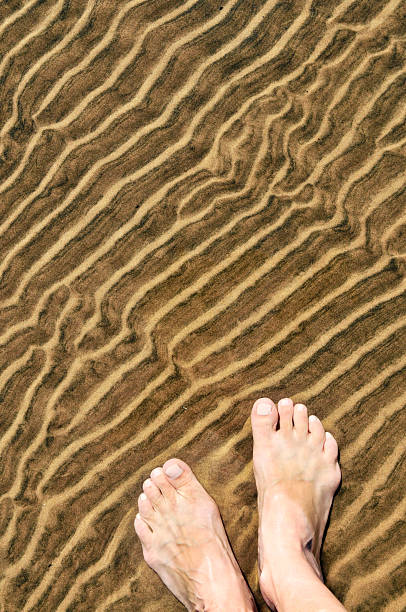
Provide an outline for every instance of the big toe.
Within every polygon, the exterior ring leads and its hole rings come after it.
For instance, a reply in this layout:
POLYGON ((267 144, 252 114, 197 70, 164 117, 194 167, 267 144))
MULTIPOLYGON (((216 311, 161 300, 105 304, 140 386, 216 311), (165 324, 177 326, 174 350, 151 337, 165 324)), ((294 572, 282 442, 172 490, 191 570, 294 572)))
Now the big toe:
POLYGON ((254 447, 257 449, 264 447, 268 448, 271 438, 272 432, 276 430, 278 419, 278 411, 273 401, 266 397, 264 397, 256 400, 253 406, 251 414, 251 420, 253 435, 254 447))
POLYGON ((186 486, 197 485, 201 486, 199 482, 188 464, 177 458, 172 458, 164 462, 163 469, 170 483, 176 490, 186 486))
POLYGON ((325 432, 325 440, 323 449, 325 453, 327 458, 333 462, 337 460, 338 456, 338 446, 337 442, 333 436, 330 432, 325 432))

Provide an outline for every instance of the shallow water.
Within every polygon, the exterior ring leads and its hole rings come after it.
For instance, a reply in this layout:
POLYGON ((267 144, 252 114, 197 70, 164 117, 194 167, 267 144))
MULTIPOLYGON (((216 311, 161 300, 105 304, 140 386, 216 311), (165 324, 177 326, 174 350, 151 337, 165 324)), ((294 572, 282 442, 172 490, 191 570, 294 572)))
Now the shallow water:
POLYGON ((234 551, 262 610, 266 609, 257 587, 257 519, 249 414, 254 399, 266 395, 275 401, 287 396, 308 405, 340 442, 343 483, 333 507, 322 559, 328 585, 350 610, 395 612, 405 607, 402 578, 404 452, 405 282, 405 1, 187 1, 174 0, 14 2, 0 5, 0 113, 3 118, 0 136, 0 401, 1 407, 0 598, 4 611, 172 611, 184 609, 144 562, 132 525, 142 484, 153 468, 176 456, 188 462, 218 504, 234 551))

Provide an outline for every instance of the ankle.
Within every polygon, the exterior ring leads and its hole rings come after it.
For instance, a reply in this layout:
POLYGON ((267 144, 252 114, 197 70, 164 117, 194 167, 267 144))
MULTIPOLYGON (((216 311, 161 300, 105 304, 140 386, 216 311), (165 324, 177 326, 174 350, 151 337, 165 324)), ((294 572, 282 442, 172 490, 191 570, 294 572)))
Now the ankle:
POLYGON ((225 590, 220 582, 218 587, 214 587, 209 597, 205 598, 202 610, 206 612, 217 612, 220 610, 237 610, 243 612, 257 612, 255 600, 249 587, 245 580, 240 576, 235 576, 236 579, 230 587, 225 590))
POLYGON ((281 546, 300 547, 306 546, 309 541, 313 539, 318 530, 313 512, 296 498, 298 491, 302 492, 303 498, 306 498, 306 486, 310 483, 298 483, 305 486, 298 487, 294 490, 290 491, 288 485, 291 483, 282 483, 273 487, 267 494, 262 496, 259 500, 260 528, 264 529, 264 535, 268 535, 272 534, 272 542, 279 541, 281 546), (279 510, 283 508, 283 513, 279 510))
POLYGON ((276 544, 273 548, 273 553, 264 560, 263 568, 260 575, 259 580, 260 589, 263 596, 268 605, 271 603, 275 605, 277 609, 283 609, 282 602, 285 593, 296 587, 297 578, 304 573, 308 576, 313 576, 314 579, 323 581, 320 565, 311 551, 307 549, 298 541, 294 542, 285 541, 285 543, 280 545, 276 544))
POLYGON ((230 597, 225 600, 221 598, 212 605, 205 606, 205 605, 201 608, 194 608, 189 612, 217 612, 225 610, 238 610, 238 612, 258 612, 255 601, 251 594, 251 597, 242 599, 240 598, 230 597))

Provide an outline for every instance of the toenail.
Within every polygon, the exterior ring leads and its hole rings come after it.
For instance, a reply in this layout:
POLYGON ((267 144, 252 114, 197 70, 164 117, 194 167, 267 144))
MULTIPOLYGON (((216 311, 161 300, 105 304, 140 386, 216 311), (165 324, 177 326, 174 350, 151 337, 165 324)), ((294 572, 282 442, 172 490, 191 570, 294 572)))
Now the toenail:
POLYGON ((267 415, 271 414, 271 406, 266 402, 260 402, 257 406, 257 414, 260 415, 267 415))
POLYGON ((156 468, 152 470, 151 475, 151 476, 156 477, 160 476, 162 473, 162 468, 156 468))
POLYGON ((183 472, 183 469, 177 464, 170 464, 172 465, 166 467, 164 471, 165 471, 166 475, 170 477, 171 478, 176 478, 180 476, 183 472))
POLYGON ((141 518, 139 513, 136 514, 136 519, 140 519, 141 518))
POLYGON ((291 406, 293 402, 292 401, 290 398, 282 398, 278 403, 279 406, 291 406))
POLYGON ((317 421, 318 419, 318 417, 314 415, 310 415, 312 416, 309 416, 309 421, 317 421))
POLYGON ((296 408, 300 410, 300 411, 304 411, 306 408, 306 406, 305 405, 298 403, 300 404, 296 404, 296 408))
POLYGON ((141 493, 143 494, 140 494, 140 500, 145 501, 147 499, 147 495, 146 497, 145 493, 141 493))
POLYGON ((148 487, 150 487, 152 484, 152 482, 150 478, 149 477, 146 481, 145 479, 144 485, 148 487))

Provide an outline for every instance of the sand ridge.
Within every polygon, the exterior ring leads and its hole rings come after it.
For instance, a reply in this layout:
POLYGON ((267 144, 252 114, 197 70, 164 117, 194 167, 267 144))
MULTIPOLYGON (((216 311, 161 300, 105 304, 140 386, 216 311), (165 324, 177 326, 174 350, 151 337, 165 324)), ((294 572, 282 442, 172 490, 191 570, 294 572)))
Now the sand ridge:
POLYGON ((7 611, 155 611, 184 609, 145 564, 132 526, 138 496, 151 470, 174 455, 188 462, 219 505, 234 552, 262 610, 266 610, 257 585, 257 519, 249 416, 252 402, 265 394, 276 401, 285 395, 308 405, 340 442, 343 485, 335 501, 323 557, 327 583, 350 610, 395 612, 404 608, 404 542, 405 367, 406 141, 405 118, 406 2, 398 0, 323 1, 233 0, 87 0, 12 1, 0 5, 0 463, 0 609, 7 611))

